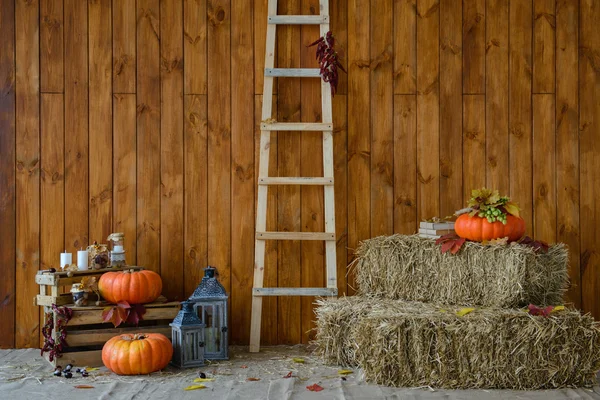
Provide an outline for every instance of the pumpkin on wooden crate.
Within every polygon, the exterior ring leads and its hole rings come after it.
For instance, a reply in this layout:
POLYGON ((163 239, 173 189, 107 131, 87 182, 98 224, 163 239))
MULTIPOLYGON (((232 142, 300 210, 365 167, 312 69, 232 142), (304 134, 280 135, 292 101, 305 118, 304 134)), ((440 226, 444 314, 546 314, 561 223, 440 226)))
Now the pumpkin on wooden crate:
POLYGON ((102 360, 104 365, 113 372, 120 375, 134 375, 147 374, 158 371, 166 367, 172 358, 173 350, 170 340, 164 335, 157 333, 142 333, 138 334, 122 334, 109 339, 104 345, 102 351, 102 360))
POLYGON ((500 196, 497 190, 493 191, 489 189, 484 188, 472 191, 472 196, 468 204, 471 212, 460 215, 455 222, 454 229, 457 235, 468 240, 479 242, 503 238, 508 238, 509 242, 520 240, 526 231, 525 222, 519 215, 519 207, 506 196, 500 196))
POLYGON ((130 304, 144 304, 153 302, 159 297, 162 291, 162 281, 160 275, 152 271, 148 270, 132 271, 134 270, 126 270, 124 271, 114 271, 108 272, 102 275, 98 283, 98 288, 100 293, 103 298, 112 303, 117 303, 120 301, 126 301, 130 304))

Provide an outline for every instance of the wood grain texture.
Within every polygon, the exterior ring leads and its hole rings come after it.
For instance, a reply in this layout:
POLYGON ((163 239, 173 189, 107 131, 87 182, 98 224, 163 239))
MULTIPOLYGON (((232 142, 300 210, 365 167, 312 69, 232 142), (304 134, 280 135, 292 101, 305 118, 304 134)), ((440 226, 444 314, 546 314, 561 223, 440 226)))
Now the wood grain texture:
MULTIPOLYGON (((267 297, 262 299, 263 305, 263 312, 261 320, 261 343, 265 345, 274 344, 278 343, 278 299, 274 297, 267 297)), ((278 241, 266 241, 265 246, 265 251, 263 287, 277 287, 278 283, 278 241)), ((259 172, 260 139, 261 133, 260 126, 262 111, 262 95, 255 95, 254 133, 255 143, 254 151, 255 157, 255 176, 258 176, 259 172)), ((266 224, 267 230, 272 231, 277 230, 277 223, 278 187, 272 186, 268 188, 267 203, 267 217, 266 224)), ((277 156, 278 158, 278 134, 272 134, 270 141, 269 176, 276 176, 278 167, 277 156)), ((273 116, 277 116, 277 97, 273 96, 272 100, 273 108, 273 116)), ((257 190, 255 190, 255 205, 257 202, 257 190)))
POLYGON ((416 0, 395 0, 393 13, 394 19, 393 29, 394 47, 393 56, 394 94, 415 94, 417 85, 417 43, 416 39, 417 31, 417 4, 416 0))
MULTIPOLYGON (((298 232, 302 230, 301 217, 301 199, 300 186, 283 186, 278 188, 277 209, 277 231, 298 232)), ((278 299, 278 343, 300 343, 302 339, 301 299, 294 297, 284 297, 278 299)), ((299 241, 278 241, 278 287, 301 287, 301 249, 299 241)), ((301 132, 279 132, 277 145, 278 157, 278 176, 301 176, 301 155, 299 150, 301 146, 301 132)), ((276 46, 276 66, 280 68, 298 67, 301 62, 301 30, 300 26, 285 25, 278 28, 276 46)), ((277 122, 295 122, 300 121, 301 100, 300 93, 301 87, 299 78, 281 78, 277 80, 278 106, 277 122)), ((301 13, 301 0, 286 0, 279 3, 278 14, 288 14, 297 15, 301 13)))
POLYGON ((40 135, 39 92, 40 88, 39 75, 39 7, 37 3, 21 0, 15 4, 15 30, 16 46, 15 50, 16 70, 16 113, 18 120, 16 127, 16 285, 16 346, 20 348, 27 347, 37 347, 39 343, 39 309, 31 307, 31 299, 40 291, 34 280, 35 275, 39 269, 40 253, 40 135), (20 69, 19 66, 28 66, 20 69))
POLYGON ((416 200, 417 180, 416 163, 417 107, 415 95, 395 95, 394 100, 394 198, 394 233, 411 234, 417 232, 417 204, 416 200))
POLYGON ((579 21, 579 102, 580 108, 579 125, 580 189, 580 214, 585 217, 580 219, 581 245, 581 257, 580 261, 582 293, 583 298, 582 305, 584 309, 592 313, 595 318, 600 318, 600 298, 597 294, 600 287, 600 251, 598 247, 600 240, 600 225, 596 219, 600 212, 600 204, 597 199, 600 198, 600 165, 598 132, 600 132, 600 80, 599 76, 600 32, 597 25, 600 20, 600 3, 589 0, 581 0, 580 4, 579 21))
MULTIPOLYGON (((266 35, 268 15, 267 4, 269 0, 253 0, 254 10, 253 20, 254 40, 254 44, 253 44, 255 60, 254 65, 254 94, 263 94, 264 74, 266 39, 266 35)), ((274 93, 276 93, 277 83, 276 85, 276 79, 273 87, 274 93)), ((262 300, 267 302, 267 299, 262 300)))
POLYGON ((556 27, 555 8, 556 4, 555 0, 533 0, 533 15, 534 19, 533 34, 533 93, 555 93, 555 69, 556 65, 555 56, 555 37, 556 27))
POLYGON ((137 79, 137 193, 137 256, 138 264, 156 272, 160 272, 161 259, 160 250, 160 150, 161 108, 160 63, 160 53, 159 0, 138 0, 137 5, 137 79))
POLYGON ((486 159, 486 130, 485 118, 481 118, 485 113, 486 102, 485 95, 463 95, 463 152, 462 156, 463 164, 463 203, 466 203, 471 197, 471 190, 485 187, 486 177, 486 172, 484 167, 486 159))
POLYGON ((184 232, 184 297, 189 297, 197 287, 204 274, 203 270, 208 264, 208 244, 207 240, 208 218, 207 167, 208 151, 207 144, 208 136, 207 99, 206 95, 184 95, 185 103, 184 115, 185 119, 184 132, 184 232))
POLYGON ((89 163, 88 152, 89 148, 88 127, 88 15, 87 2, 76 0, 64 0, 65 25, 64 29, 65 63, 65 104, 70 106, 65 107, 65 126, 69 131, 68 138, 65 142, 65 193, 69 194, 65 199, 65 247, 70 253, 88 245, 88 207, 89 177, 88 173, 89 163))
POLYGON ((555 97, 551 94, 534 94, 533 99, 533 162, 534 224, 533 232, 535 239, 555 244, 557 235, 556 228, 556 213, 557 209, 556 196, 556 164, 555 160, 556 148, 555 109, 555 97))
POLYGON ((334 141, 334 194, 335 198, 336 244, 337 276, 338 284, 338 295, 344 295, 347 290, 346 269, 348 264, 347 260, 348 238, 348 226, 347 222, 348 218, 347 202, 348 194, 347 158, 348 150, 347 145, 348 141, 347 118, 347 104, 348 100, 346 95, 337 95, 333 98, 332 111, 333 109, 334 141))
POLYGON ((509 106, 508 102, 509 74, 508 62, 509 40, 509 11, 508 2, 503 0, 487 0, 486 7, 486 111, 485 115, 486 121, 486 186, 497 189, 502 193, 509 193, 509 175, 505 172, 509 169, 508 132, 508 126, 509 106))
POLYGON ((370 164, 371 174, 371 198, 370 202, 371 226, 371 235, 376 236, 389 234, 393 233, 393 214, 388 211, 393 208, 393 189, 394 184, 393 171, 393 119, 385 117, 393 114, 393 2, 372 2, 370 13, 370 57, 371 61, 370 92, 371 101, 370 106, 371 156, 370 164))
POLYGON ((509 176, 510 186, 509 196, 520 206, 520 215, 525 221, 528 235, 533 233, 532 186, 533 173, 532 156, 532 78, 532 3, 528 0, 517 0, 510 2, 510 29, 509 40, 510 44, 509 71, 509 165, 504 174, 509 176))
POLYGON ((114 206, 112 231, 125 233, 125 241, 126 259, 129 265, 138 265, 137 260, 136 232, 137 220, 137 203, 136 198, 137 190, 136 123, 136 94, 113 94, 113 130, 114 134, 113 157, 113 177, 114 181, 113 202, 114 206))
POLYGON ((440 21, 439 0, 417 0, 417 65, 427 65, 427 68, 419 68, 417 72, 417 193, 417 213, 419 221, 440 215, 440 197, 439 139, 440 135, 439 102, 439 35, 440 21))
MULTIPOLYGON (((314 241, 303 241, 301 245, 300 257, 301 263, 301 287, 326 287, 324 254, 325 250, 324 242, 314 241)), ((324 188, 317 186, 301 186, 301 199, 300 214, 301 220, 301 230, 305 232, 321 232, 325 231, 324 220, 324 188)), ((322 132, 301 132, 300 161, 300 176, 324 176, 323 169, 323 148, 322 132)), ((321 122, 323 119, 321 103, 321 80, 309 79, 302 79, 301 84, 301 113, 300 118, 302 122, 321 122)), ((307 47, 320 36, 319 25, 301 25, 300 68, 318 68, 318 64, 315 59, 314 47, 307 47)), ((313 307, 314 297, 305 296, 301 297, 301 343, 306 343, 314 338, 314 316, 313 307)), ((319 13, 319 0, 301 0, 301 14, 312 15, 319 13)))
POLYGON ((112 230, 113 185, 112 152, 112 109, 111 78, 112 64, 111 57, 112 49, 111 0, 95 0, 89 2, 88 8, 89 28, 89 83, 90 87, 89 96, 89 234, 90 240, 100 243, 106 243, 106 239, 112 230))
POLYGON ((440 0, 440 50, 439 61, 444 67, 440 69, 440 93, 439 97, 440 117, 439 159, 440 177, 439 185, 440 195, 440 216, 450 216, 457 210, 463 208, 463 201, 462 180, 463 176, 462 149, 462 97, 461 93, 462 85, 463 67, 462 58, 462 9, 460 3, 449 0, 440 0))
POLYGON ((485 0, 462 0, 463 13, 462 30, 463 64, 463 83, 462 90, 464 94, 481 94, 485 93, 486 80, 485 71, 486 36, 486 4, 485 0))
POLYGON ((237 328, 230 333, 232 342, 241 344, 249 341, 251 306, 250 298, 252 289, 253 271, 251 267, 254 263, 254 231, 253 226, 255 219, 254 208, 248 206, 254 204, 256 182, 254 172, 254 125, 249 122, 254 120, 254 84, 252 71, 248 71, 248 66, 253 64, 252 21, 248 16, 253 13, 252 2, 240 2, 232 1, 231 6, 231 160, 232 165, 231 186, 231 302, 232 318, 237 328))
POLYGON ((63 30, 64 26, 63 19, 63 0, 40 0, 40 91, 44 93, 60 93, 64 92, 64 61, 63 30))
MULTIPOLYGON (((370 153, 371 149, 370 136, 370 76, 369 72, 370 60, 369 43, 366 39, 369 38, 370 5, 368 0, 356 0, 349 5, 348 12, 348 38, 359 37, 364 39, 360 41, 352 41, 348 43, 348 115, 355 116, 348 121, 348 263, 354 258, 353 252, 358 246, 360 241, 370 237, 370 213, 365 210, 370 210, 370 153)), ((350 269, 347 274, 348 280, 348 294, 354 294, 356 287, 354 273, 350 269)))
POLYGON ((163 294, 170 300, 181 300, 183 296, 184 261, 183 256, 183 211, 184 174, 183 157, 183 50, 182 13, 182 0, 160 2, 160 57, 161 61, 160 80, 161 87, 160 130, 160 178, 161 186, 160 219, 161 275, 163 282, 163 294))
POLYGON ((113 28, 113 38, 112 43, 113 51, 112 60, 113 66, 112 75, 113 93, 136 93, 136 61, 137 57, 136 52, 136 5, 135 1, 125 0, 113 0, 112 10, 113 28))
POLYGON ((2 248, 0 252, 0 273, 3 277, 0 281, 0 320, 4 321, 0 326, 0 348, 15 348, 15 306, 16 284, 16 194, 15 181, 16 177, 15 162, 16 158, 15 73, 15 3, 11 0, 0 0, 0 46, 3 50, 0 54, 0 148, 2 152, 0 159, 0 185, 3 189, 0 198, 0 242, 2 248))
MULTIPOLYGON (((348 60, 347 56, 348 52, 348 29, 347 25, 348 17, 348 1, 329 1, 330 29, 335 35, 335 46, 336 50, 340 56, 340 60, 345 69, 347 70, 348 64, 348 60)), ((336 94, 342 95, 346 95, 348 90, 348 73, 341 72, 338 77, 339 79, 336 94)))
POLYGON ((207 1, 201 0, 184 0, 183 7, 184 23, 183 27, 184 43, 184 93, 189 94, 207 94, 207 1))
POLYGON ((575 0, 565 0, 557 3, 556 14, 556 74, 562 78, 556 82, 556 136, 557 236, 557 240, 567 244, 569 249, 569 272, 571 284, 566 296, 577 308, 581 307, 580 245, 579 225, 580 221, 579 199, 580 187, 579 164, 579 136, 578 115, 579 109, 578 86, 578 58, 579 2, 575 0))

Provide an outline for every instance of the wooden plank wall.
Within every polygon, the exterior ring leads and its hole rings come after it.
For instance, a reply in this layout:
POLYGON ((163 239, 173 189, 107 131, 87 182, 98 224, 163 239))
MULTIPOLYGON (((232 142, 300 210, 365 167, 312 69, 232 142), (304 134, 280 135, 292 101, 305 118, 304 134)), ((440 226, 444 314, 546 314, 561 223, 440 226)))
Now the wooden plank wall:
MULTIPOLYGON (((266 22, 266 0, 0 0, 0 329, 0 347, 35 347, 39 344, 40 312, 31 304, 37 288, 32 278, 38 269, 56 267, 60 250, 74 251, 117 230, 125 233, 128 261, 162 273, 166 296, 180 300, 192 293, 206 265, 214 265, 231 297, 231 338, 233 343, 247 343, 249 335, 258 146, 266 22)), ((375 235, 415 232, 419 219, 447 215, 463 205, 472 188, 489 185, 511 195, 522 206, 529 233, 547 241, 563 241, 570 247, 572 284, 567 300, 600 318, 600 119, 600 3, 594 0, 330 0, 331 25, 349 74, 342 74, 333 103, 339 291, 353 294, 354 278, 346 269, 359 242, 375 235)), ((325 281, 322 243, 268 242, 265 281, 266 286, 319 286, 325 281)), ((268 230, 309 231, 323 229, 323 205, 320 188, 278 187, 269 191, 268 230)), ((308 342, 313 324, 312 299, 270 298, 264 302, 262 333, 264 344, 308 342)), ((319 134, 287 132, 273 135, 270 174, 317 176, 323 171, 319 134)), ((281 78, 275 86, 273 116, 282 121, 318 121, 321 116, 318 81, 281 78)), ((314 48, 305 47, 319 35, 315 26, 278 27, 277 67, 315 67, 314 48)), ((318 0, 278 0, 280 13, 318 14, 318 0)))

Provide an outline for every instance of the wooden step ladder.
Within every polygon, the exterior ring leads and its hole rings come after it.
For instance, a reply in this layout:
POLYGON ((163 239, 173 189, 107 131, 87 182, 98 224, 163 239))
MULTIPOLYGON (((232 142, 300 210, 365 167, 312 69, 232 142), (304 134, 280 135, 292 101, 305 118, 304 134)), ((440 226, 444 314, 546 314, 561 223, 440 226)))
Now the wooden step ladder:
POLYGON ((268 0, 268 24, 266 34, 266 47, 261 131, 256 224, 254 277, 250 340, 250 352, 258 352, 260 348, 260 334, 263 296, 337 296, 335 216, 334 203, 334 187, 332 101, 332 96, 329 84, 321 80, 322 114, 323 121, 319 123, 310 123, 296 122, 290 123, 272 122, 272 101, 274 77, 295 77, 320 78, 319 68, 310 69, 304 68, 274 68, 274 60, 276 36, 276 25, 281 24, 305 24, 320 25, 320 35, 324 36, 329 30, 329 0, 320 0, 320 15, 277 15, 277 0, 268 0), (291 287, 279 288, 263 288, 265 249, 265 240, 321 240, 326 242, 326 288, 295 288, 291 287), (324 187, 324 202, 325 232, 266 232, 267 206, 267 194, 269 185, 319 185, 324 187), (273 131, 323 131, 323 177, 268 177, 269 164, 270 136, 273 131))

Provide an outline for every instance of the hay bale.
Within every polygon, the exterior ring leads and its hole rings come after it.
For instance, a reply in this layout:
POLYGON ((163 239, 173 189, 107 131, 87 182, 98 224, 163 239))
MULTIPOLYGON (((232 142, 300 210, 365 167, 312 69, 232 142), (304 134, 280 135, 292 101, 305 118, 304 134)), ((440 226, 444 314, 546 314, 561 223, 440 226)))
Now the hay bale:
POLYGON ((449 388, 496 388, 531 389, 590 386, 596 383, 595 372, 600 369, 600 326, 588 315, 583 316, 575 310, 558 311, 547 318, 532 316, 522 310, 490 308, 478 309, 460 318, 456 313, 461 307, 435 305, 413 302, 354 297, 319 302, 316 344, 317 351, 328 362, 343 365, 359 365, 364 371, 367 381, 389 386, 412 387, 427 386, 449 388))
POLYGON ((479 243, 467 242, 457 255, 443 254, 433 240, 415 236, 394 235, 377 237, 362 242, 356 252, 357 258, 352 267, 356 272, 358 295, 445 304, 495 306, 502 307, 517 307, 531 303, 538 305, 562 304, 562 296, 568 285, 568 252, 564 244, 551 245, 547 253, 536 253, 531 247, 515 244, 504 246, 484 246, 479 243))

